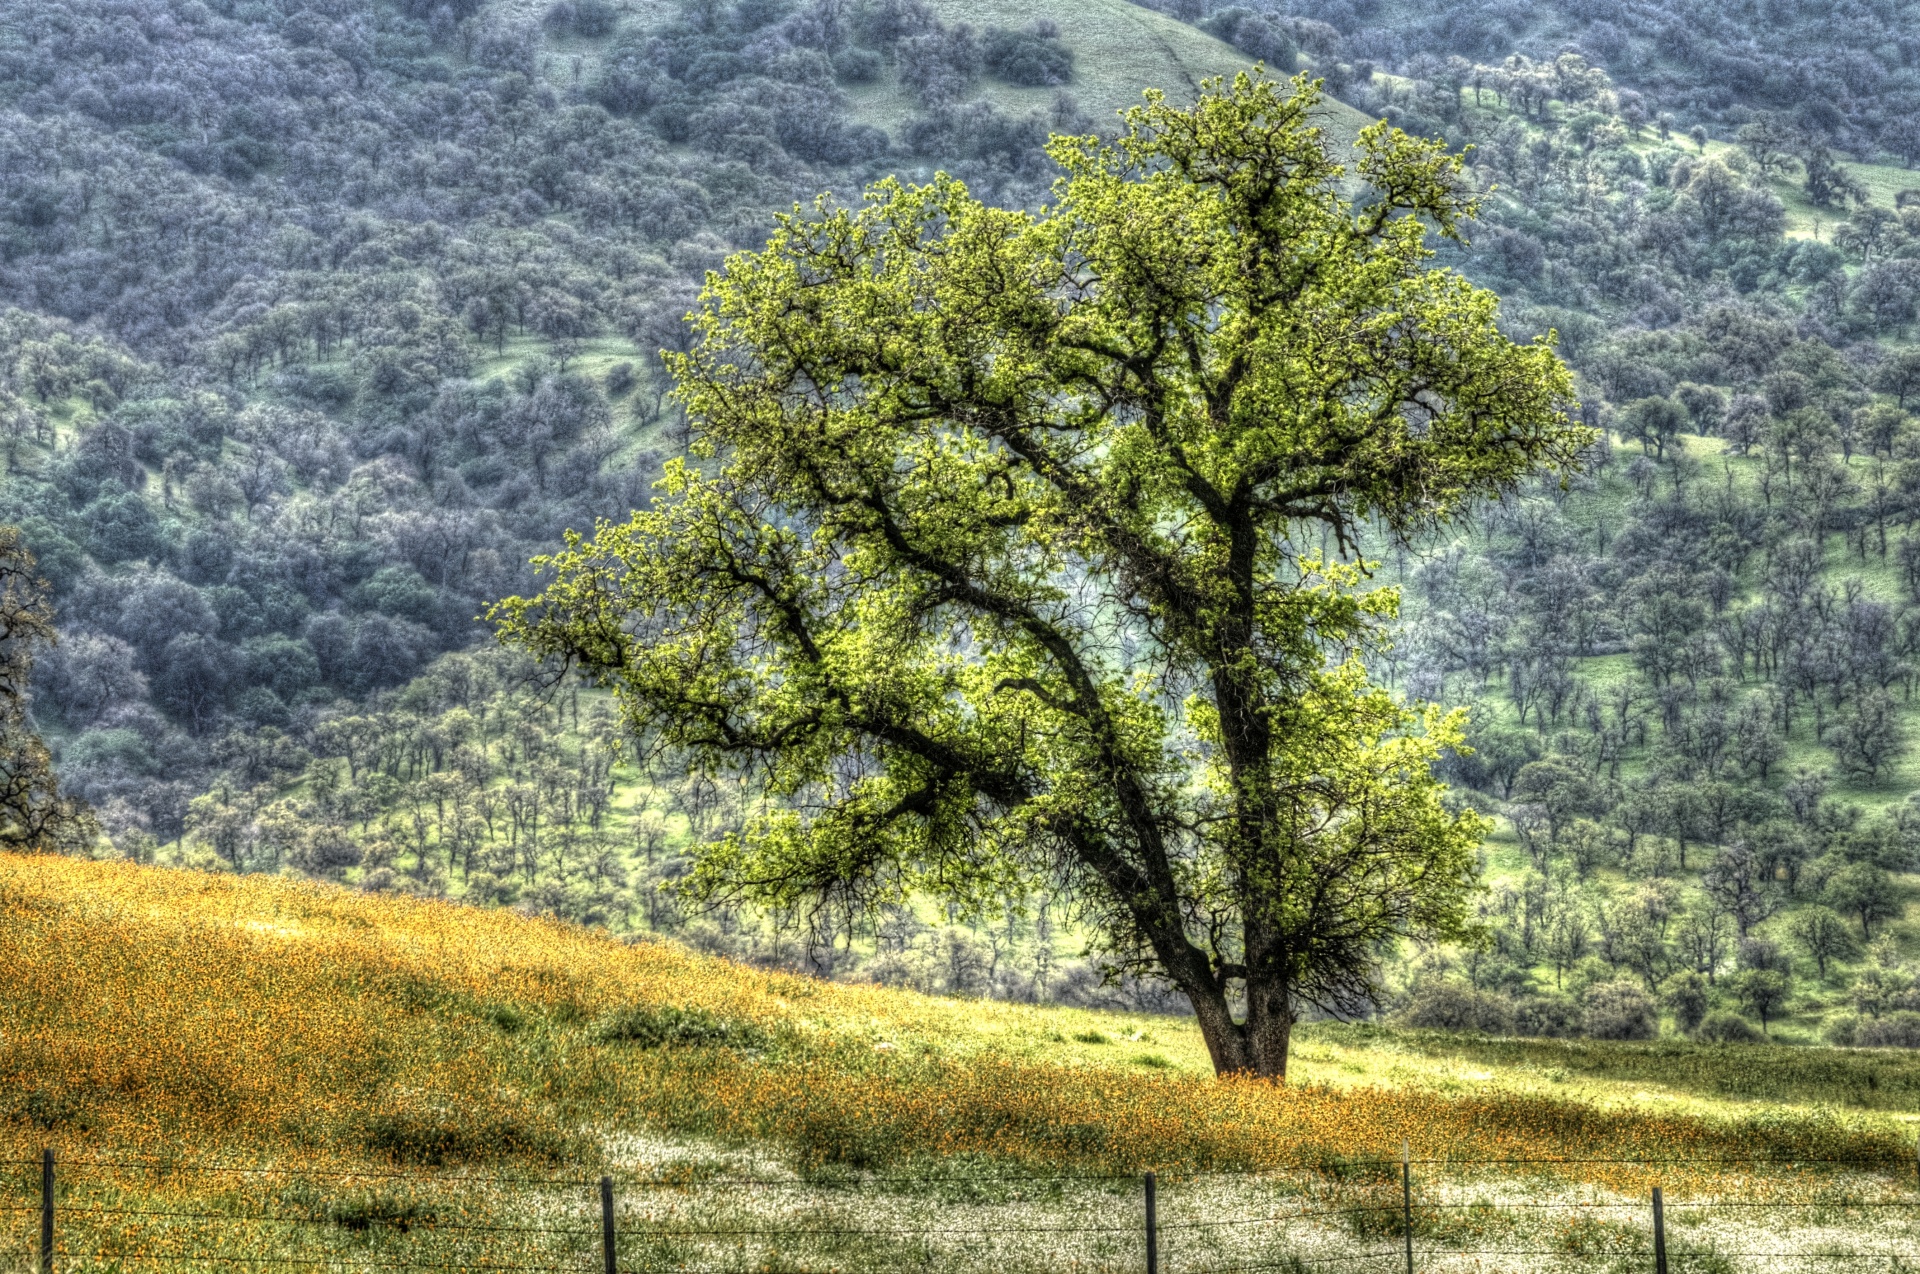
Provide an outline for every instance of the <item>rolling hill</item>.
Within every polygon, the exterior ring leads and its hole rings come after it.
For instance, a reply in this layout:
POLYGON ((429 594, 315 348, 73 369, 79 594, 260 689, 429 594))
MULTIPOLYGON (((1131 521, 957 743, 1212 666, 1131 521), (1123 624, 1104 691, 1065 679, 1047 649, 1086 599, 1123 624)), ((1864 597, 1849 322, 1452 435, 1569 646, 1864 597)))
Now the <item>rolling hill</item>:
MULTIPOLYGON (((1738 1190, 1745 1167, 1644 1168, 1621 1160, 1844 1159, 1862 1164, 1854 1190, 1886 1191, 1872 1164, 1911 1174, 1901 1112, 1920 1111, 1920 1067, 1881 1053, 1833 1053, 1817 1068, 1791 1050, 1501 1043, 1350 1028, 1307 1029, 1293 1085, 1211 1078, 1187 1021, 941 999, 765 972, 511 913, 367 895, 283 878, 220 876, 70 860, 0 856, 0 1051, 7 1171, 18 1196, 38 1188, 22 1168, 50 1146, 62 1164, 64 1252, 185 1267, 189 1258, 542 1267, 595 1241, 583 1170, 617 1177, 636 1267, 670 1268, 701 1259, 725 1268, 887 1268, 909 1240, 944 1268, 1040 1269, 1078 1250, 1090 1268, 1128 1268, 1138 1253, 1106 1235, 1126 1228, 1133 1171, 1159 1167, 1189 1217, 1334 1199, 1365 1209, 1387 1179, 1356 1170, 1409 1142, 1424 1159, 1469 1165, 1516 1155, 1578 1159, 1539 1171, 1529 1198, 1634 1194, 1649 1177, 1711 1193, 1738 1190), (948 1241, 957 1217, 986 1231, 1054 1236, 1013 1252, 948 1241), (1814 1104, 1853 1092, 1880 1112, 1836 1115, 1814 1104)), ((1258 1256, 1271 1238, 1232 1229, 1187 1234, 1189 1258, 1258 1256)), ((1371 1231, 1348 1225, 1290 1235, 1291 1250, 1347 1251, 1371 1231)))

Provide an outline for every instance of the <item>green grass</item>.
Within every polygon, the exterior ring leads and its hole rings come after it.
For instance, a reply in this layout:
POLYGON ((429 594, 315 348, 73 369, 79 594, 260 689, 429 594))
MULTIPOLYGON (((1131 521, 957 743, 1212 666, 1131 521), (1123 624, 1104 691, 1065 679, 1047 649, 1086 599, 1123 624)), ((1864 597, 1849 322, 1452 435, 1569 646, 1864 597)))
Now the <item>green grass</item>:
POLYGON ((1490 1037, 1397 1029, 1370 1025, 1325 1023, 1302 1029, 1302 1052, 1318 1058, 1351 1057, 1367 1060, 1369 1074, 1393 1069, 1386 1058, 1396 1055, 1426 1063, 1468 1063, 1488 1070, 1489 1081, 1515 1087, 1549 1086, 1556 1091, 1587 1091, 1596 1095, 1646 1100, 1645 1086, 1652 1085, 1666 1102, 1699 1108, 1728 1102, 1802 1104, 1904 1113, 1920 1112, 1920 1053, 1905 1050, 1812 1048, 1780 1044, 1722 1045, 1666 1040, 1642 1043, 1490 1037))
MULTIPOLYGON (((597 1175, 614 1177, 623 1269, 749 1271, 936 1269, 961 1274, 1121 1273, 1141 1268, 1139 1167, 1162 1168, 1160 1210, 1179 1269, 1284 1268, 1287 1256, 1353 1263, 1392 1239, 1399 1175, 1383 1163, 1411 1142, 1413 1167, 1424 1269, 1587 1270, 1595 1250, 1636 1244, 1650 1184, 1686 1209, 1688 1244, 1796 1255, 1911 1246, 1917 1235, 1907 1120, 1920 1068, 1908 1055, 1479 1039, 1325 1024, 1300 1029, 1290 1086, 1212 1081, 1192 1021, 959 1001, 808 981, 518 917, 259 877, 235 881, 107 863, 0 857, 0 944, 8 961, 0 1132, 10 1147, 0 1180, 19 1204, 32 1204, 39 1146, 60 1154, 64 1268, 184 1271, 215 1262, 583 1270, 598 1255, 597 1175), (1560 1252, 1546 1264, 1465 1264, 1490 1250, 1560 1252)), ((0 1262, 31 1264, 31 1228, 0 1233, 0 1262)))
MULTIPOLYGON (((990 26, 1022 27, 1042 18, 1055 21, 1076 58, 1074 78, 1064 89, 1073 95, 1083 112, 1104 129, 1113 123, 1117 113, 1139 103, 1143 90, 1159 87, 1175 101, 1191 101, 1203 80, 1250 69, 1250 58, 1196 28, 1127 0, 930 0, 934 11, 948 24, 968 23, 980 30, 990 26)), ((609 39, 596 41, 543 32, 542 75, 559 89, 573 86, 577 58, 581 83, 591 83, 609 39)), ((849 90, 854 120, 893 131, 917 110, 915 102, 896 84, 891 82, 849 90)), ((989 77, 979 83, 976 94, 1010 114, 1047 113, 1059 88, 1021 88, 989 77)), ((678 8, 671 0, 627 0, 625 25, 644 29, 670 20, 678 8)), ((1329 101, 1324 115, 1329 132, 1344 145, 1369 119, 1342 103, 1329 101)), ((490 10, 509 22, 539 22, 552 0, 493 0, 490 10)))
MULTIPOLYGON (((1786 237, 1830 241, 1833 227, 1848 219, 1852 208, 1845 204, 1824 208, 1814 205, 1806 195, 1801 174, 1797 169, 1792 174, 1775 179, 1769 184, 1786 209, 1786 237)), ((1838 164, 1865 189, 1870 205, 1892 209, 1901 191, 1920 190, 1920 171, 1891 164, 1857 162, 1843 159, 1838 164)), ((1724 158, 1740 151, 1738 146, 1728 142, 1708 141, 1705 154, 1724 158)), ((1698 153, 1692 144, 1677 136, 1672 143, 1688 154, 1698 153)))
MULTIPOLYGON (((976 27, 1022 27, 1038 19, 1054 20, 1075 56, 1074 79, 1066 88, 1096 125, 1107 127, 1118 113, 1138 103, 1145 88, 1160 88, 1174 101, 1191 101, 1205 78, 1231 75, 1251 68, 1249 57, 1190 25, 1126 0, 932 0, 932 6, 947 23, 969 22, 976 27)), ((912 112, 911 99, 896 86, 874 87, 854 95, 859 119, 884 127, 896 125, 912 112)), ((1045 112, 1059 89, 1020 88, 989 78, 982 81, 979 94, 1009 113, 1045 112)), ((1328 102, 1326 127, 1347 143, 1368 120, 1342 103, 1328 102)))

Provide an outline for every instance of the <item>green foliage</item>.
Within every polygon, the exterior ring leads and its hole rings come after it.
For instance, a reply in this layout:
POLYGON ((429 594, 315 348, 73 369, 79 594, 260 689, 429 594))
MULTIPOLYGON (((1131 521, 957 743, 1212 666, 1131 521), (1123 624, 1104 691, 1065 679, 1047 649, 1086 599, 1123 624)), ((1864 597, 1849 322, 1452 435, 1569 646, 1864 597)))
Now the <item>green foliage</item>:
POLYGON ((1032 87, 1067 84, 1072 78, 1074 59, 1072 51, 1057 39, 1057 30, 1039 27, 1023 30, 989 27, 984 34, 983 49, 985 65, 989 72, 1012 84, 1032 87))
POLYGON ((1590 435, 1565 420, 1571 384, 1547 344, 1514 345, 1495 328, 1493 297, 1427 265, 1426 224, 1449 236, 1472 206, 1455 191, 1458 159, 1381 127, 1362 134, 1356 168, 1379 197, 1351 207, 1313 117, 1315 90, 1244 78, 1179 111, 1151 93, 1116 144, 1062 137, 1052 149, 1068 176, 1039 216, 989 209, 947 178, 915 189, 883 182, 863 208, 790 215, 763 254, 735 259, 708 290, 696 349, 671 360, 706 469, 670 464, 663 505, 545 562, 547 591, 494 612, 507 640, 576 663, 616 691, 634 728, 710 773, 752 777, 765 806, 746 831, 702 853, 696 886, 785 908, 812 897, 861 907, 929 891, 970 908, 1024 896, 1038 878, 1066 882, 1116 965, 1159 968, 1194 1002, 1219 1068, 1282 1073, 1296 1003, 1351 1004, 1369 985, 1376 946, 1398 934, 1461 935, 1478 817, 1444 809, 1430 764, 1461 741, 1459 716, 1408 710, 1368 683, 1358 658, 1394 605, 1391 594, 1357 592, 1359 572, 1296 549, 1315 526, 1349 545, 1368 518, 1404 532, 1436 524, 1542 466, 1568 466, 1590 435), (1247 980, 1250 1021, 1236 1025, 1224 1002, 1227 979, 1247 980))
POLYGON ((667 1006, 636 1006, 613 1013, 595 1028, 595 1038, 604 1043, 632 1044, 642 1048, 677 1047, 716 1047, 751 1050, 767 1048, 772 1039, 764 1029, 750 1022, 722 1018, 703 1008, 667 1006))
POLYGON ((597 1157, 596 1142, 549 1119, 529 1116, 497 1115, 476 1119, 464 1112, 446 1108, 425 1109, 406 1108, 370 1114, 362 1120, 360 1141, 364 1150, 404 1165, 438 1166, 451 1164, 492 1162, 506 1156, 553 1163, 591 1161, 597 1157))
POLYGON ((1700 1039, 1718 1044, 1755 1042, 1763 1038, 1763 1033, 1757 1030, 1744 1018, 1733 1012, 1720 1010, 1708 1014, 1701 1023, 1696 1032, 1700 1039))

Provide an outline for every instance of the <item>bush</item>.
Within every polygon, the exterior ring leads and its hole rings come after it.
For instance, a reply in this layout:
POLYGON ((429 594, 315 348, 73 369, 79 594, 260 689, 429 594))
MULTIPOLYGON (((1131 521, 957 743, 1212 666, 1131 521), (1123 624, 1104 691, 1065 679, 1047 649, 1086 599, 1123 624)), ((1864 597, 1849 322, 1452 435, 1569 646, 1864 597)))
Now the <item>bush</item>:
POLYGON ((643 1048, 675 1047, 719 1047, 741 1049, 765 1048, 771 1039, 764 1030, 751 1023, 721 1018, 703 1009, 669 1006, 638 1006, 617 1012, 604 1021, 596 1033, 598 1040, 608 1043, 631 1043, 643 1048))
POLYGON ((1708 1014, 1699 1026, 1698 1037, 1703 1040, 1719 1043, 1745 1043, 1758 1042, 1762 1037, 1760 1032, 1741 1016, 1729 1011, 1722 1010, 1708 1014))
POLYGON ((1274 73, 1282 75, 1291 74, 1297 61, 1297 49, 1293 40, 1278 19, 1239 7, 1229 7, 1213 15, 1200 24, 1208 33, 1262 62, 1274 73))
POLYGON ((1052 30, 1039 24, 1024 30, 991 27, 986 30, 983 42, 983 56, 986 70, 1013 85, 1032 87, 1065 85, 1072 79, 1073 53, 1055 37, 1052 30))
POLYGON ((939 28, 938 20, 932 9, 922 0, 877 0, 859 7, 855 17, 855 36, 860 43, 877 48, 889 47, 909 38, 930 33, 939 28))
POLYGON ((1689 971, 1674 977, 1669 984, 1666 999, 1682 1031, 1690 1033, 1699 1027, 1710 1007, 1708 982, 1697 972, 1689 971))
POLYGON ((1563 1038, 1580 1034, 1581 1010, 1569 997, 1555 995, 1528 996, 1517 1003, 1515 1018, 1515 1030, 1521 1035, 1550 1038, 1563 1038))
POLYGON ((607 0, 558 0, 545 14, 543 22, 549 29, 591 39, 601 38, 611 34, 617 24, 619 14, 607 0))
POLYGON ((1920 1048, 1920 1013, 1904 1010, 1894 1012, 1882 1018, 1860 1021, 1854 1032, 1854 1043, 1861 1047, 1892 1047, 1912 1049, 1920 1048))
POLYGON ((108 564, 138 559, 156 560, 165 556, 168 544, 158 519, 146 501, 132 492, 119 490, 105 493, 90 503, 82 513, 81 520, 87 530, 87 546, 97 559, 108 564))
POLYGON ((973 29, 965 23, 908 39, 900 44, 898 53, 901 83, 917 96, 923 105, 932 106, 957 101, 978 78, 984 65, 980 43, 973 29))
POLYGON ((867 84, 881 80, 886 64, 880 54, 872 50, 858 47, 849 47, 835 54, 833 58, 835 73, 842 82, 849 84, 867 84))
POLYGON ((1419 1028, 1455 1031, 1470 1031, 1491 1034, 1512 1034, 1514 1027, 1514 1005, 1506 996, 1448 982, 1433 982, 1422 986, 1415 994, 1403 1016, 1406 1025, 1419 1028))
POLYGON ((1653 1038, 1657 1033, 1658 1018, 1653 1000, 1643 988, 1633 982, 1623 980, 1597 984, 1588 990, 1582 1001, 1582 1032, 1591 1038, 1609 1040, 1643 1040, 1653 1038))

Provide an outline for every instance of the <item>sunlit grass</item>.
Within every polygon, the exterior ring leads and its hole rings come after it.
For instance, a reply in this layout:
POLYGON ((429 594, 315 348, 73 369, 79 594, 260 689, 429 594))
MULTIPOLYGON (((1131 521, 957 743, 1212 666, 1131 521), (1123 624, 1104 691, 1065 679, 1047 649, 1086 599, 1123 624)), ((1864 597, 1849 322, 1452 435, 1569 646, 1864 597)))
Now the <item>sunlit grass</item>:
POLYGON ((445 904, 372 896, 274 878, 233 878, 61 860, 0 858, 0 950, 12 975, 0 992, 0 1071, 14 1152, 50 1145, 204 1154, 220 1151, 347 1162, 492 1159, 592 1163, 608 1135, 647 1128, 783 1146, 800 1161, 862 1163, 956 1155, 1091 1166, 1278 1167, 1325 1155, 1374 1155, 1410 1136, 1436 1156, 1637 1147, 1882 1147, 1886 1133, 1874 1122, 1811 1113, 1759 1129, 1694 1110, 1673 1117, 1610 1101, 1561 1102, 1524 1073, 1438 1099, 1463 1078, 1385 1040, 1360 1050, 1335 1039, 1305 1050, 1294 1086, 1211 1079, 1197 1034, 1187 1020, 951 1000, 751 970, 650 941, 626 944, 577 928, 445 904), (611 1015, 666 1005, 752 1025, 765 1047, 647 1048, 605 1041, 611 1015))
MULTIPOLYGON (((1910 1078, 1906 1061, 1848 1052, 1825 1073, 1811 1051, 1459 1039, 1325 1024, 1300 1029, 1292 1083, 1214 1079, 1190 1020, 956 1000, 814 981, 515 915, 266 877, 223 877, 114 864, 0 856, 0 1161, 9 1194, 30 1199, 41 1146, 60 1155, 67 1250, 111 1264, 243 1251, 250 1259, 579 1266, 594 1254, 594 1175, 609 1171, 620 1184, 624 1269, 863 1269, 927 1263, 968 1272, 1138 1268, 1137 1172, 1166 1173, 1164 1213, 1187 1254, 1221 1261, 1362 1251, 1385 1224, 1335 1220, 1282 1230, 1221 1230, 1217 1218, 1319 1206, 1392 1207, 1390 1161, 1405 1139, 1423 1165, 1421 1199, 1473 1209, 1422 1215, 1422 1241, 1463 1251, 1490 1241, 1536 1243, 1567 1218, 1505 1208, 1514 1199, 1615 1204, 1663 1182, 1674 1198, 1788 1198, 1844 1175, 1850 1199, 1908 1189, 1910 1078), (1885 1170, 1750 1170, 1742 1163, 1619 1163, 1622 1159, 1871 1161, 1885 1170), (1881 1076, 1872 1110, 1835 1110, 1870 1072, 1881 1076), (1474 1167, 1469 1161, 1568 1157, 1598 1162, 1474 1167)), ((19 1230, 0 1247, 25 1260, 19 1230)))

